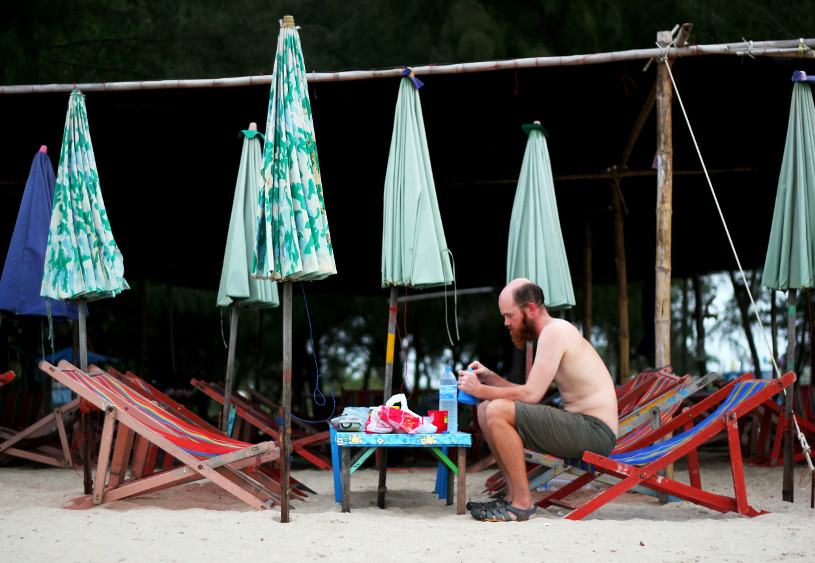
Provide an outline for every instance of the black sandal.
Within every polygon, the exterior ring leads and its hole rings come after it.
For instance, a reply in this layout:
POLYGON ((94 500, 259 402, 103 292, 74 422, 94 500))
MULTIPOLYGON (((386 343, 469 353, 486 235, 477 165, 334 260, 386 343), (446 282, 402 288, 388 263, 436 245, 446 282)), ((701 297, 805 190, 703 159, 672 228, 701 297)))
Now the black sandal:
POLYGON ((500 493, 495 500, 483 502, 473 502, 471 501, 466 503, 466 509, 470 511, 474 516, 479 517, 474 513, 502 507, 509 504, 505 499, 505 493, 500 493))
POLYGON ((537 505, 533 504, 532 508, 526 509, 520 509, 510 505, 493 509, 489 509, 480 513, 479 519, 483 521, 494 522, 509 522, 516 521, 520 522, 527 521, 536 513, 537 505), (509 512, 515 514, 516 518, 510 518, 509 512))

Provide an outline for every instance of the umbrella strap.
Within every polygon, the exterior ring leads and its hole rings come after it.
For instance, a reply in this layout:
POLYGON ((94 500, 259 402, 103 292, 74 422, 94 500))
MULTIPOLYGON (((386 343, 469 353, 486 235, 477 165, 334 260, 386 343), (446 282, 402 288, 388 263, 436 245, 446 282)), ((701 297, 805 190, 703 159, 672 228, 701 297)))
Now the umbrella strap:
POLYGON ((299 282, 303 295, 306 313, 309 329, 309 333, 312 346, 312 353, 315 364, 316 376, 313 394, 314 403, 319 406, 325 405, 327 401, 324 395, 320 389, 320 378, 324 379, 327 381, 333 404, 332 408, 332 412, 326 419, 320 420, 309 420, 298 417, 289 411, 288 413, 291 417, 303 422, 310 423, 320 423, 329 421, 333 417, 336 410, 336 399, 331 386, 330 381, 319 373, 319 367, 313 335, 312 325, 304 287, 302 282, 299 282))
MULTIPOLYGON (((54 348, 53 325, 53 321, 51 311, 50 300, 47 296, 45 299, 49 331, 49 340, 50 340, 52 356, 54 355, 54 348)), ((44 353, 44 343, 43 345, 43 355, 44 353)))
POLYGON ((219 318, 220 316, 220 328, 222 339, 225 349, 228 349, 228 345, 226 339, 225 340, 224 327, 224 322, 223 315, 224 311, 221 307, 219 318))
MULTIPOLYGON (((666 66, 667 71, 672 83, 673 89, 682 111, 711 192, 740 273, 755 316, 766 347, 770 351, 770 355, 777 379, 781 377, 781 373, 774 356, 767 335, 741 264, 720 205, 714 189, 691 125, 667 58, 662 61, 666 66)), ((794 411, 792 419, 810 470, 815 471, 810 455, 810 448, 804 435, 800 430, 794 411)), ((785 400, 790 400, 786 388, 783 388, 785 400)))
MULTIPOLYGON (((460 341, 460 337, 457 320, 457 298, 456 279, 454 258, 452 252, 446 247, 443 251, 449 255, 451 263, 454 303, 454 309, 453 313, 456 335, 456 340, 460 341)), ((449 318, 447 310, 447 285, 445 282, 444 287, 445 319, 445 324, 448 336, 451 346, 455 346, 449 328, 449 318)))

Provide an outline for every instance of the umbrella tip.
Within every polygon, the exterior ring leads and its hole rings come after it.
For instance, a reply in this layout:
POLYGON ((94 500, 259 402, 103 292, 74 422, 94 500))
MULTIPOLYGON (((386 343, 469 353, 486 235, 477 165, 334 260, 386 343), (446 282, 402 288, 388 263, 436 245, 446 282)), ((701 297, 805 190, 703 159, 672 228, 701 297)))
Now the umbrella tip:
POLYGON ((539 120, 535 120, 534 122, 533 120, 533 124, 540 125, 541 125, 541 122, 539 120))
POLYGON ((293 27, 295 26, 294 17, 290 15, 285 15, 283 18, 283 26, 288 27, 293 27))
POLYGON ((248 130, 253 131, 257 131, 257 123, 255 122, 250 122, 248 129, 248 130))
POLYGON ((47 147, 46 145, 42 145, 39 150, 38 152, 44 153, 47 154, 47 147))

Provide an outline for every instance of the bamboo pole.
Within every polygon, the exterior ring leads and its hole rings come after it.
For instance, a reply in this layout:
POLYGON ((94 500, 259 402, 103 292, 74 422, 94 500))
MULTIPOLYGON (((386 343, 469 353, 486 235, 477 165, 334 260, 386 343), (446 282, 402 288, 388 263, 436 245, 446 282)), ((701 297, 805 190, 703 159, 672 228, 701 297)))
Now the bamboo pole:
POLYGON ((592 264, 592 227, 591 216, 585 217, 584 237, 585 241, 584 245, 583 268, 584 273, 583 278, 584 303, 583 320, 583 337, 590 342, 591 340, 592 318, 592 291, 593 287, 592 264))
MULTIPOLYGON (((656 249, 655 338, 655 366, 671 365, 670 337, 671 325, 670 313, 671 297, 670 292, 671 288, 672 202, 672 87, 668 68, 665 63, 660 63, 657 69, 657 89, 656 94, 657 116, 657 164, 656 249)), ((662 31, 657 34, 657 42, 664 47, 672 42, 671 31, 662 31)))
MULTIPOLYGON (((579 66, 634 60, 648 60, 663 57, 663 50, 659 48, 650 48, 610 52, 565 56, 535 57, 466 63, 446 64, 432 64, 412 67, 415 75, 435 75, 550 67, 579 66)), ((84 92, 235 87, 272 84, 273 75, 256 76, 202 79, 173 79, 150 81, 104 82, 99 83, 28 85, 0 85, 0 94, 59 93, 69 93, 77 88, 84 92)), ((776 58, 815 58, 815 38, 790 40, 744 41, 724 44, 704 45, 695 45, 688 47, 670 47, 667 52, 670 58, 714 55, 727 55, 756 57, 765 56, 776 58)), ((369 79, 401 77, 403 66, 389 69, 356 70, 339 72, 311 72, 307 74, 307 82, 334 82, 369 79)))
MULTIPOLYGON (((394 284, 390 289, 386 359, 385 374, 383 392, 383 403, 390 398, 392 387, 394 359, 396 331, 396 324, 398 307, 397 302, 397 289, 394 284)), ((379 479, 377 497, 377 507, 385 509, 385 503, 387 468, 387 452, 388 448, 381 448, 379 462, 379 479)))
POLYGON ((621 190, 617 179, 611 186, 611 196, 613 227, 613 237, 615 252, 615 261, 617 280, 618 319, 619 335, 619 351, 618 382, 623 383, 629 380, 630 374, 630 344, 629 321, 629 304, 627 282, 627 264, 625 250, 624 229, 621 190))
MULTIPOLYGON (((782 500, 794 503, 793 470, 793 442, 795 435, 792 420, 792 408, 794 400, 795 387, 791 385, 784 393, 784 401, 785 415, 788 426, 785 433, 783 444, 784 450, 783 454, 784 464, 782 492, 782 500)), ((795 359, 795 346, 797 289, 788 289, 788 317, 787 348, 785 369, 789 371, 794 369, 795 359)))
MULTIPOLYGON (((84 480, 83 481, 85 494, 91 494, 93 490, 92 466, 93 462, 93 446, 95 441, 92 436, 91 427, 91 422, 88 413, 82 410, 81 417, 81 423, 83 438, 82 446, 84 455, 82 456, 84 480)), ((83 299, 78 301, 78 323, 79 355, 80 369, 87 374, 88 368, 87 339, 87 318, 86 303, 83 299)), ((103 475, 102 480, 106 479, 103 475)))
POLYGON ((225 381, 224 401, 221 422, 221 429, 225 434, 229 435, 229 423, 234 365, 238 324, 239 316, 238 307, 233 304, 231 311, 230 330, 228 354, 225 381))
POLYGON ((289 523, 290 470, 291 419, 292 369, 292 281, 283 281, 283 297, 282 301, 283 315, 283 353, 282 410, 283 425, 285 432, 280 433, 282 491, 281 492, 281 522, 289 523))

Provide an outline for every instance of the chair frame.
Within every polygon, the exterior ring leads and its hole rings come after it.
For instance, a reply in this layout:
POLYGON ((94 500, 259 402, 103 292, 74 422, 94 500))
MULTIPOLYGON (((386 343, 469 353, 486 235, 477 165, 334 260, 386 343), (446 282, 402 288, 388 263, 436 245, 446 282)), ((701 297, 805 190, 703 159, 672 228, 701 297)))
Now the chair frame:
MULTIPOLYGON (((199 458, 178 445, 164 432, 159 431, 160 424, 129 397, 106 385, 105 396, 87 383, 97 377, 96 384, 104 384, 109 375, 102 373, 90 376, 63 359, 56 367, 45 361, 39 363, 40 369, 104 412, 104 421, 95 479, 91 495, 69 501, 70 508, 85 508, 174 486, 205 478, 257 510, 268 510, 280 496, 268 488, 268 479, 260 472, 242 470, 278 459, 281 454, 274 441, 247 445, 238 449, 239 442, 233 441, 234 450, 214 457, 199 458), (124 481, 127 460, 133 450, 133 467, 143 463, 147 447, 151 442, 180 462, 182 466, 143 476, 132 471, 130 481, 124 481), (134 440, 138 435, 145 448, 134 447, 134 440)), ((184 421, 154 403, 150 403, 163 418, 174 424, 184 421)))
POLYGON ((733 512, 752 517, 767 513, 756 509, 748 504, 743 468, 738 420, 760 404, 795 382, 795 373, 789 372, 777 380, 749 380, 752 376, 739 378, 675 417, 671 421, 638 440, 625 453, 632 455, 645 445, 655 444, 678 429, 683 428, 687 431, 697 430, 686 435, 673 446, 658 458, 641 466, 627 463, 589 452, 583 455, 582 461, 590 466, 591 470, 537 502, 542 508, 550 505, 567 506, 574 509, 564 518, 576 521, 583 518, 637 485, 641 485, 724 513, 733 512), (723 431, 727 437, 734 488, 734 497, 712 493, 702 489, 697 449, 723 431), (575 508, 562 501, 572 493, 597 478, 597 474, 606 474, 619 478, 619 482, 575 508), (694 427, 694 419, 727 400, 736 385, 756 385, 757 391, 732 405, 721 413, 714 412, 694 427), (686 455, 688 460, 690 486, 659 475, 659 471, 686 455))

